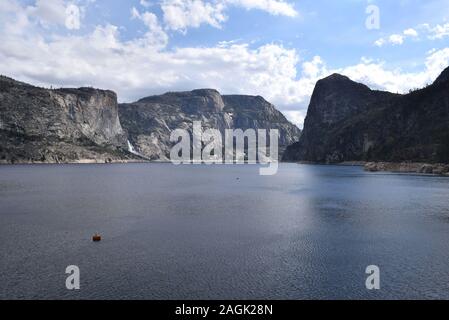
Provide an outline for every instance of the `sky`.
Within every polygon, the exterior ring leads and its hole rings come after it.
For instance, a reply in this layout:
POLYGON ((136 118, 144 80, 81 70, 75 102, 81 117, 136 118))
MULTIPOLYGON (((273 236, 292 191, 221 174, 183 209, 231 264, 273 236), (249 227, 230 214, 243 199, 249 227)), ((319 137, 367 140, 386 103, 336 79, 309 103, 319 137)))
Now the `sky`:
POLYGON ((74 87, 87 86, 115 90, 121 102, 131 102, 146 96, 171 91, 183 91, 201 88, 214 88, 225 94, 261 95, 283 112, 289 120, 302 127, 308 104, 317 80, 336 72, 346 75, 375 89, 404 93, 432 82, 449 63, 449 0, 338 0, 127 0, 0 0, 0 73, 24 82, 46 87, 74 87))

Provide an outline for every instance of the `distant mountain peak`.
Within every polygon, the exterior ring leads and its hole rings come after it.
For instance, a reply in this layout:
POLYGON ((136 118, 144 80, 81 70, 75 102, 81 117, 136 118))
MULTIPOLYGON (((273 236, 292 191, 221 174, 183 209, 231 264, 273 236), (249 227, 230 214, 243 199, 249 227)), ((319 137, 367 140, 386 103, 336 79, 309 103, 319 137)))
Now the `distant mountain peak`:
POLYGON ((342 92, 351 93, 355 91, 364 92, 372 91, 369 87, 361 83, 353 81, 347 76, 336 73, 331 75, 318 81, 315 88, 315 91, 320 93, 325 92, 342 92))
POLYGON ((322 79, 321 81, 349 81, 353 82, 350 78, 341 74, 337 73, 334 73, 329 76, 322 79))
POLYGON ((209 97, 213 98, 214 97, 220 97, 221 95, 218 90, 209 88, 200 88, 202 89, 197 89, 189 91, 170 91, 160 95, 147 96, 139 100, 139 102, 155 102, 155 99, 159 101, 165 99, 182 99, 190 97, 190 98, 199 97, 207 98, 209 97))
POLYGON ((191 91, 191 93, 192 93, 203 96, 216 95, 220 95, 220 92, 218 90, 210 88, 199 88, 201 89, 196 89, 191 91))

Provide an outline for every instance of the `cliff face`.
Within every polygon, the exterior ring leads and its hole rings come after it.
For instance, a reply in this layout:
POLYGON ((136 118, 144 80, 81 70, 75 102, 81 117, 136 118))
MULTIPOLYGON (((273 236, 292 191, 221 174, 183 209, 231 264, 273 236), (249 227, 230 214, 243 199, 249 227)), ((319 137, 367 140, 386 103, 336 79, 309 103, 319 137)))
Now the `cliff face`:
POLYGON ((307 161, 327 163, 335 163, 345 161, 385 161, 396 162, 405 161, 443 163, 449 162, 449 69, 446 69, 434 83, 426 88, 404 95, 397 95, 385 92, 374 91, 343 76, 335 75, 319 81, 314 91, 308 111, 302 136, 298 142, 288 147, 284 155, 285 161, 307 161))
POLYGON ((301 132, 298 128, 287 120, 284 115, 275 108, 276 107, 260 96, 228 95, 224 95, 223 99, 225 103, 225 113, 232 115, 232 119, 231 128, 246 130, 251 128, 256 129, 278 129, 280 134, 279 141, 279 145, 282 151, 290 144, 299 140, 301 132))
POLYGON ((49 90, 35 87, 0 76, 0 162, 67 162, 83 160, 93 160, 101 162, 128 158, 127 147, 127 137, 120 124, 118 113, 117 98, 114 92, 87 88, 49 90))
POLYGON ((204 128, 213 128, 222 131, 229 128, 250 129, 280 129, 280 149, 298 140, 301 131, 292 124, 272 105, 261 97, 243 96, 221 96, 216 90, 206 89, 166 94, 144 98, 135 103, 118 105, 115 92, 88 88, 50 90, 36 87, 4 77, 0 77, 0 163, 57 163, 86 161, 95 162, 104 162, 135 159, 168 160, 172 144, 169 139, 172 129, 191 129, 193 121, 201 121, 204 128))
POLYGON ((280 139, 279 144, 281 149, 298 140, 300 135, 300 130, 292 124, 271 104, 266 101, 262 97, 246 96, 222 96, 218 91, 210 89, 202 89, 188 92, 167 93, 163 95, 144 98, 134 103, 119 105, 121 123, 128 133, 130 140, 139 153, 153 160, 167 160, 173 143, 169 140, 171 131, 177 129, 184 129, 191 130, 193 121, 202 121, 203 129, 208 128, 218 129, 223 133, 225 129, 280 129, 280 139))

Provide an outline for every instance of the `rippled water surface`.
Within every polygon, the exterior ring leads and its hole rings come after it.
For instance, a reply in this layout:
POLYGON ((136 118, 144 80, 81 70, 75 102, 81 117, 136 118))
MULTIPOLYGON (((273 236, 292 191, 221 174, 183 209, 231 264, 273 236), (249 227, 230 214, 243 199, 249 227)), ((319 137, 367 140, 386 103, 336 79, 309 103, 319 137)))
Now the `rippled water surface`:
POLYGON ((290 164, 281 165, 277 176, 259 176, 257 166, 174 166, 170 164, 113 164, 115 165, 0 166, 0 299, 39 298, 88 299, 227 299, 394 298, 449 298, 449 178, 381 173, 366 173, 358 167, 313 166, 290 164), (375 264, 381 269, 381 290, 373 292, 365 289, 365 267, 375 264), (65 267, 76 264, 81 269, 81 291, 68 291, 65 287, 65 267), (90 239, 95 232, 102 233, 103 241, 94 244, 90 239))

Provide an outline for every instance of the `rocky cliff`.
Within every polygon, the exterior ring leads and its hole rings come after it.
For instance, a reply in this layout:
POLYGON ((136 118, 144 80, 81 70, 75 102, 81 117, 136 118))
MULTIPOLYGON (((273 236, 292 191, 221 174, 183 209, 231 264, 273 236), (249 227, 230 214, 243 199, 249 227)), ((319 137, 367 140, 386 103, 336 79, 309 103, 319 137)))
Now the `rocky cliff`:
POLYGON ((169 140, 171 131, 179 128, 190 129, 194 121, 202 121, 203 127, 218 129, 222 132, 227 128, 280 129, 280 147, 283 148, 299 139, 300 130, 292 124, 272 105, 261 97, 245 96, 221 96, 216 90, 206 89, 187 92, 173 92, 162 95, 144 98, 134 103, 118 105, 116 94, 111 91, 88 88, 52 90, 36 87, 1 76, 0 81, 0 163, 55 163, 78 162, 106 162, 128 160, 168 160, 172 144, 169 140))
POLYGON ((0 81, 0 163, 23 163, 42 162, 46 163, 88 161, 108 162, 114 160, 127 159, 134 156, 127 152, 127 137, 120 124, 118 113, 117 98, 114 92, 94 89, 90 88, 50 90, 36 87, 1 76, 0 81))
POLYGON ((298 142, 288 147, 284 155, 285 161, 307 161, 325 163, 336 163, 346 161, 377 161, 396 162, 409 161, 414 162, 449 163, 449 67, 441 75, 432 85, 405 95, 400 95, 372 90, 341 75, 333 75, 317 82, 309 107, 302 136, 298 142))
POLYGON ((171 92, 161 95, 144 98, 134 103, 119 105, 119 112, 122 125, 128 133, 130 141, 139 153, 153 160, 168 160, 172 144, 169 139, 171 131, 177 129, 184 129, 191 130, 193 121, 202 121, 203 128, 219 129, 221 133, 226 129, 279 129, 280 135, 279 145, 281 149, 298 140, 300 135, 300 130, 292 124, 271 104, 261 97, 257 96, 222 96, 218 91, 210 89, 202 89, 189 92, 171 92))

